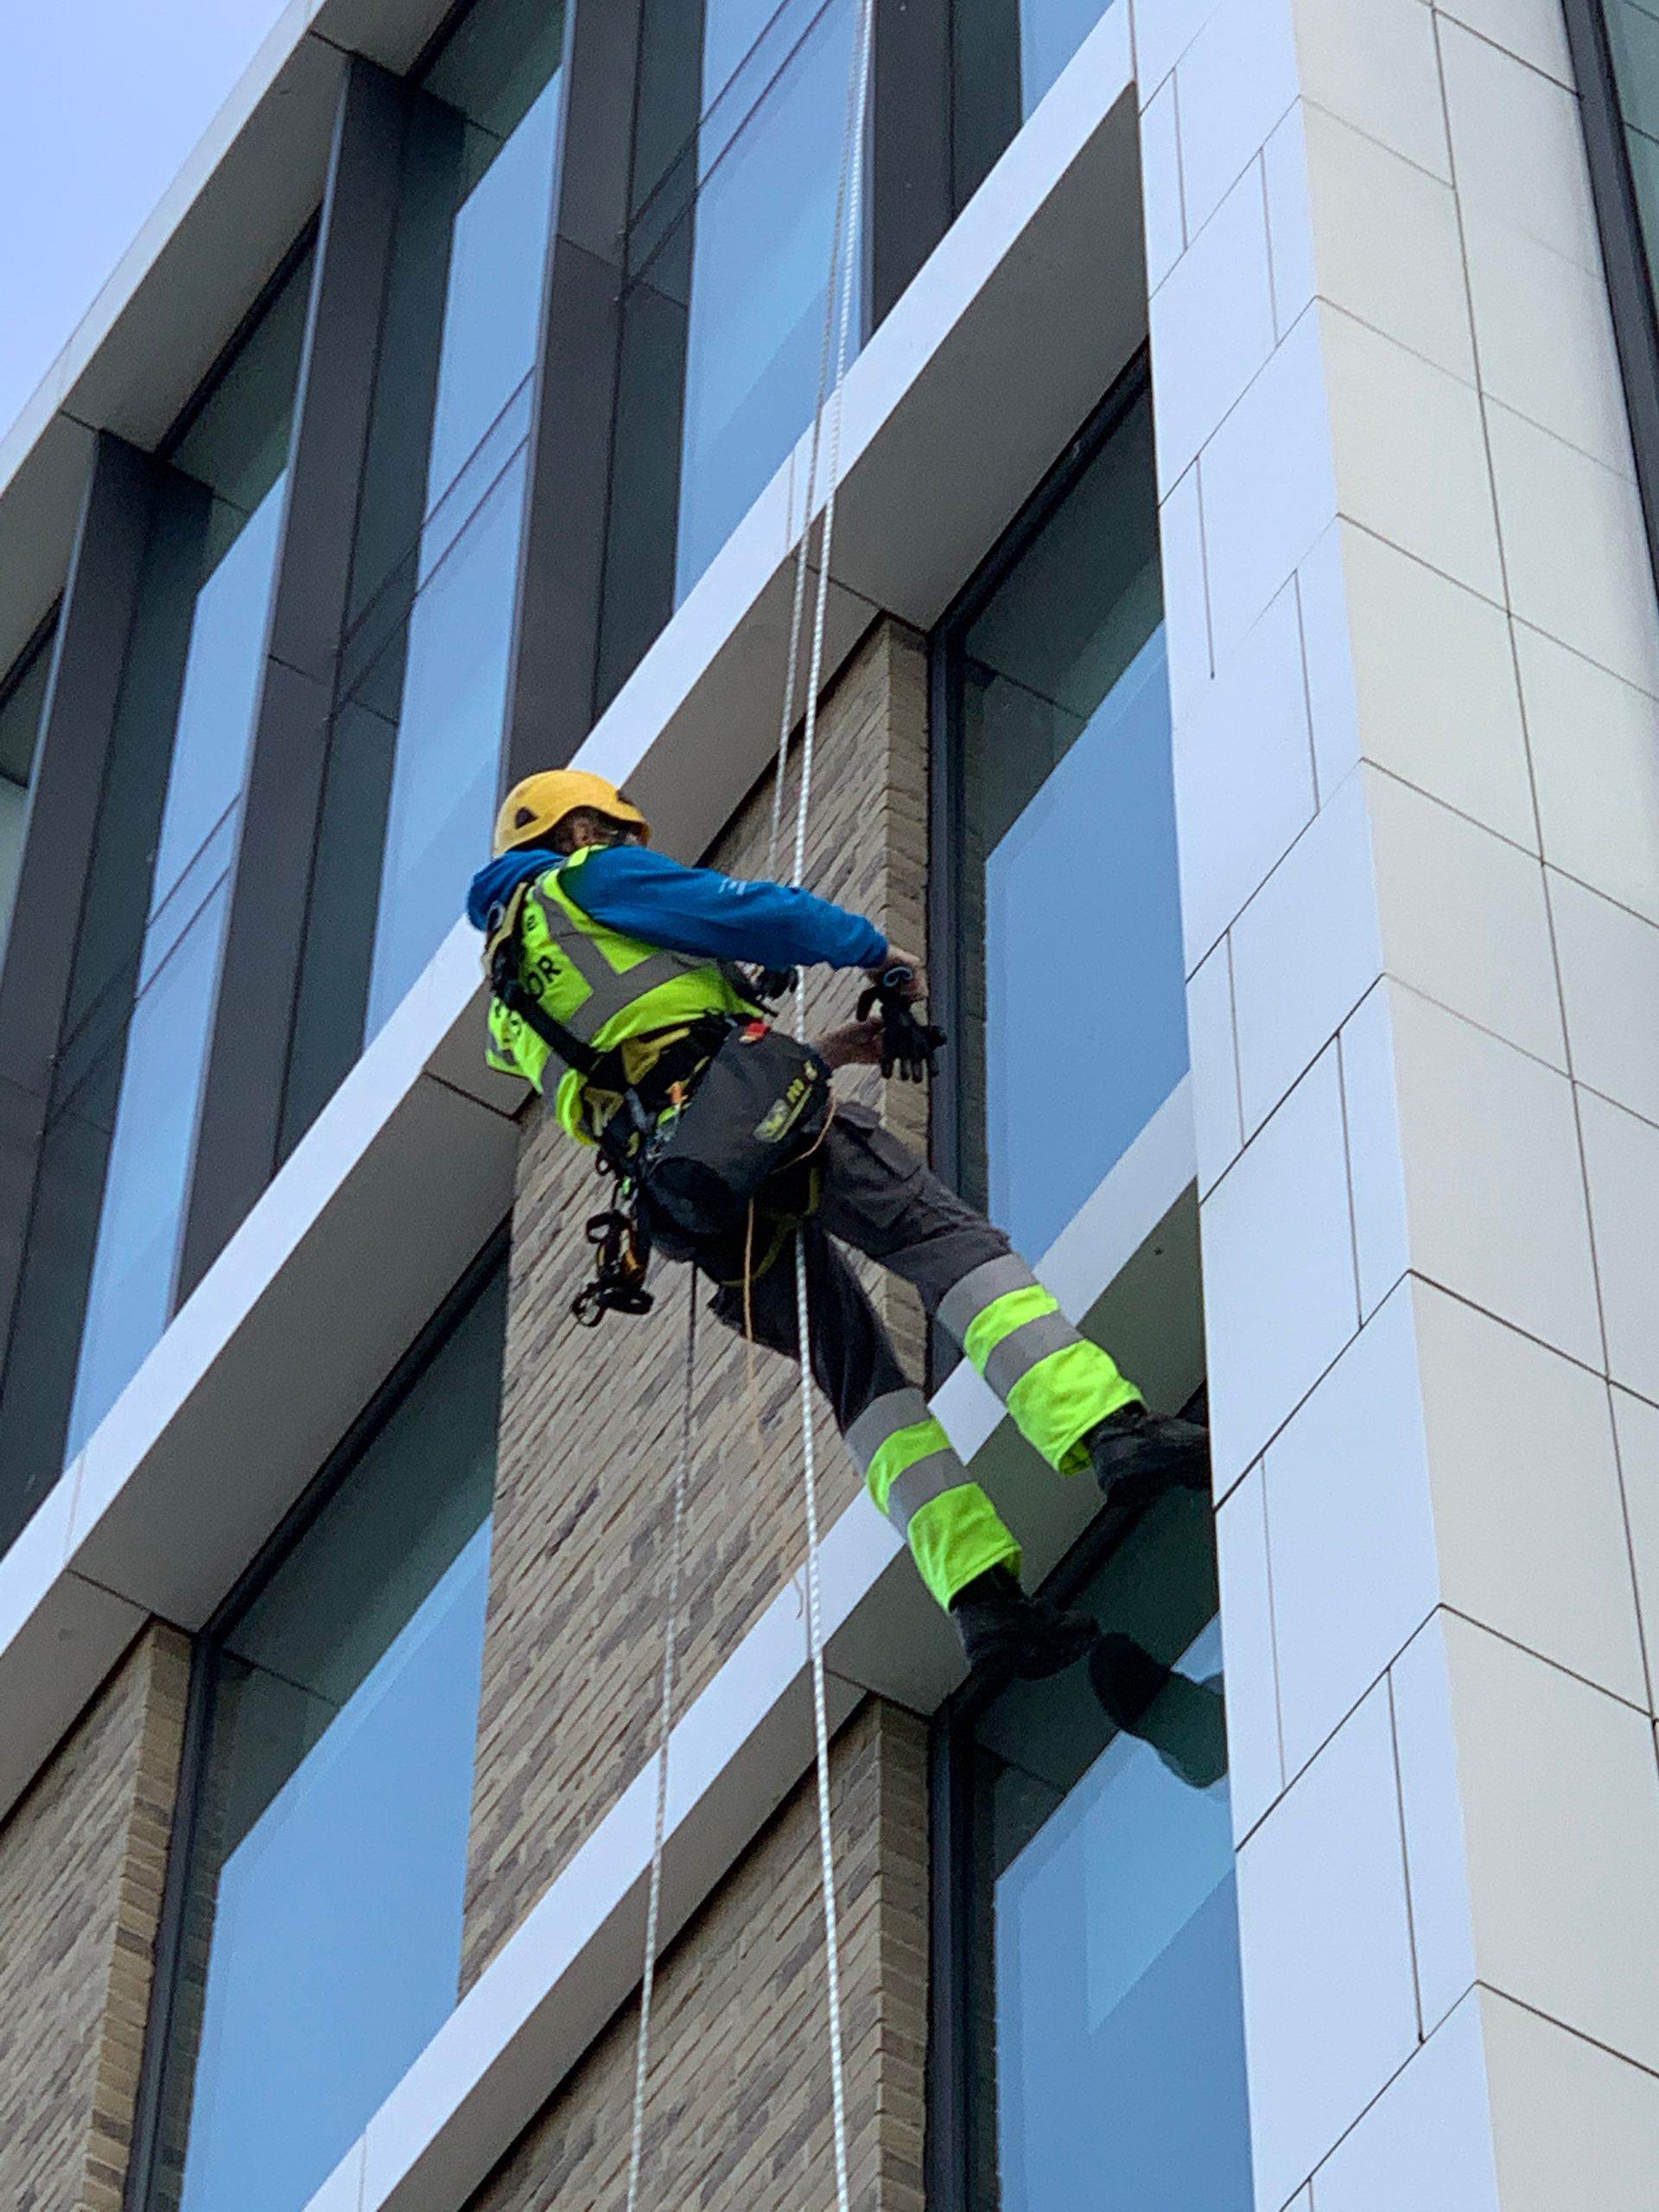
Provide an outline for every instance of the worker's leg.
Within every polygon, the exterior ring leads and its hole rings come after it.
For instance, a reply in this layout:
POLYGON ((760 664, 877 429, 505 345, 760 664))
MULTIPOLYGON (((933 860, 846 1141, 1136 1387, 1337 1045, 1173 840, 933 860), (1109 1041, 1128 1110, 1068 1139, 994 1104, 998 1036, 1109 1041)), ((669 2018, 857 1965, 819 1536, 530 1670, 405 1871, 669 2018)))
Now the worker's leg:
MULTIPOLYGON (((813 1370, 875 1503, 906 1540, 925 1586, 947 1611, 960 1590, 994 1567, 1018 1571, 1020 1550, 982 1489, 972 1482, 919 1391, 907 1381, 875 1310, 848 1263, 815 1220, 804 1228, 813 1370)), ((791 1242, 751 1284, 747 1318, 756 1341, 793 1358, 798 1344, 795 1260, 791 1242)), ((701 1263, 720 1287, 714 1308, 718 1319, 741 1333, 747 1327, 741 1255, 722 1250, 701 1263)))
POLYGON ((1027 1440, 1061 1472, 1077 1472, 1090 1465, 1090 1440, 1103 1421, 1143 1401, 1103 1350, 1079 1334, 1000 1230, 944 1185, 866 1109, 847 1103, 839 1111, 824 1145, 824 1192, 819 1218, 823 1228, 916 1285, 930 1316, 938 1319, 1004 1403, 1027 1440))

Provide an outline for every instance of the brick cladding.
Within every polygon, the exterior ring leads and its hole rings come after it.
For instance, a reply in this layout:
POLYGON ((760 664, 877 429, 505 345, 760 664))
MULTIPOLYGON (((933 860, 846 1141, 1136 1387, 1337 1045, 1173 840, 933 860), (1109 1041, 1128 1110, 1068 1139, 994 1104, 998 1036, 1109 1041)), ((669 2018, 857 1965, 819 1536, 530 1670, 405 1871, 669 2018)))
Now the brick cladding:
MULTIPOLYGON (((684 1270, 660 1268, 658 1310, 645 1321, 611 1318, 592 1334, 571 1323, 568 1307, 588 1268, 579 1224, 601 1202, 589 1159, 538 1115, 527 1127, 515 1209, 503 1413, 467 1901, 463 1984, 471 1982, 651 1753, 662 1628, 659 1607, 669 1480, 677 1445, 686 1294, 684 1270)), ((795 1368, 760 1349, 751 1391, 743 1342, 705 1319, 700 1331, 682 1642, 681 1703, 699 1694, 801 1560, 804 1551, 795 1368)), ((820 721, 807 877, 810 887, 878 919, 897 943, 921 944, 926 849, 925 658, 919 638, 886 621, 870 632, 826 698, 820 721)), ((771 803, 770 779, 742 807, 709 857, 738 874, 765 873, 771 803)), ((876 1101, 912 1142, 924 1137, 920 1086, 886 1085, 870 1070, 839 1077, 842 1092, 876 1101)), ((910 1291, 869 1269, 868 1279, 912 1372, 919 1372, 924 1329, 910 1291)), ((852 979, 818 970, 811 995, 813 1027, 851 1015, 852 979)), ((842 1453, 820 1455, 825 1525, 855 1496, 858 1477, 842 1453)))
MULTIPOLYGON (((642 2196, 650 2206, 696 2206, 699 2212, 775 2212, 833 2202, 833 2160, 815 1792, 809 1777, 664 1959, 654 2005, 642 2196)), ((900 1709, 871 1700, 840 1734, 832 1754, 832 1815, 836 1847, 853 2199, 863 2212, 921 2212, 927 1903, 925 1724, 900 1709)), ((630 2003, 472 2202, 467 2212, 607 2212, 625 2202, 638 2009, 630 2003)))
POLYGON ((173 1629, 156 1624, 145 1632, 0 1831, 0 2204, 8 2212, 121 2212, 181 1744, 189 1666, 188 1642, 173 1629))

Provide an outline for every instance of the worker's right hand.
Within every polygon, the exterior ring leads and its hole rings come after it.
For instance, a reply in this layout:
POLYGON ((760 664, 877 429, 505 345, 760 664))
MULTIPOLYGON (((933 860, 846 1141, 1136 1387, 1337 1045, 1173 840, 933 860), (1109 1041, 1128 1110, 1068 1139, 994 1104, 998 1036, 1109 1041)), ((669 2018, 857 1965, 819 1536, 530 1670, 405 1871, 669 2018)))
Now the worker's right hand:
POLYGON ((841 1025, 815 1040, 815 1047, 831 1069, 854 1065, 880 1065, 886 1026, 879 1014, 862 1020, 841 1025))
POLYGON ((902 986, 899 995, 905 1002, 913 1004, 926 998, 926 976, 925 964, 918 956, 890 943, 884 961, 865 971, 874 984, 879 985, 885 976, 896 969, 906 969, 911 970, 911 979, 902 986))

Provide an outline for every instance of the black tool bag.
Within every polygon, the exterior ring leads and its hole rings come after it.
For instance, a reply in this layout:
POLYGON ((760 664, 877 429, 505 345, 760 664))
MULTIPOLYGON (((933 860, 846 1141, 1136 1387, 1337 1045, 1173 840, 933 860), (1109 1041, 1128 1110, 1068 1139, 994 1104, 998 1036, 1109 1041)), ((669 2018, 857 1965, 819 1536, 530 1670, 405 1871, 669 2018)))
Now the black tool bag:
POLYGON ((734 1027, 703 1072, 690 1099, 652 1141, 639 1175, 652 1222, 696 1241, 730 1233, 743 1225, 748 1205, 771 1178, 814 1147, 825 1131, 831 1109, 830 1070, 817 1052, 758 1020, 734 1027))

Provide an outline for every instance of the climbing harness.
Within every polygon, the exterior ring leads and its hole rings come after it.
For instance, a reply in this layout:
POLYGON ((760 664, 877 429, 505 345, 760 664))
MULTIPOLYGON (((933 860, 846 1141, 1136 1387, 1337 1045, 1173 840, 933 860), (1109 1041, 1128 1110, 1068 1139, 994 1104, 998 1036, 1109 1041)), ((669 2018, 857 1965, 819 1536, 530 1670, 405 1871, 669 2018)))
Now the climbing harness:
POLYGON ((637 1205, 626 1210, 620 1204, 590 1217, 585 1225, 586 1242, 598 1252, 594 1280, 579 1293, 570 1308, 573 1318, 583 1327, 595 1328, 608 1311, 640 1317, 653 1310, 654 1295, 645 1287, 652 1248, 649 1231, 637 1205))
MULTIPOLYGON (((858 236, 862 177, 857 153, 865 139, 874 0, 859 0, 832 233, 824 327, 795 577, 767 870, 775 878, 805 607, 806 582, 826 402, 830 420, 804 714, 791 883, 802 886, 823 653, 853 291, 854 242, 858 236), (836 332, 834 384, 830 383, 832 328, 836 332)), ((851 2212, 838 1925, 830 1791, 830 1745, 825 1679, 809 1292, 804 1237, 795 1236, 795 1274, 806 1538, 804 1605, 813 1710, 820 1874, 825 1936, 826 1995, 837 2212, 851 2212)), ((689 1328, 681 1455, 676 1480, 658 1755, 657 1797, 630 2152, 627 2212, 638 2212, 649 2063, 650 2009, 658 1938, 683 1495, 690 1447, 693 1346, 689 1328)), ((793 979, 795 1045, 805 1055, 805 981, 798 970, 793 979)), ((701 1096, 719 1065, 717 1056, 694 1096, 701 1096)), ((828 1084, 820 1084, 827 1115, 817 1135, 827 1127, 828 1084)))
POLYGON ((734 1230, 742 1224, 750 1203, 773 1176, 817 1143, 831 1115, 830 1070, 815 1049, 758 1020, 734 1025, 706 1067, 690 1097, 647 1147, 639 1171, 647 1213, 698 1242, 734 1230))

